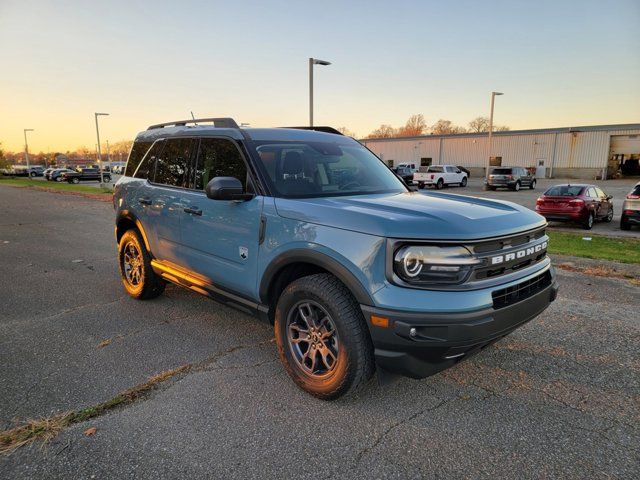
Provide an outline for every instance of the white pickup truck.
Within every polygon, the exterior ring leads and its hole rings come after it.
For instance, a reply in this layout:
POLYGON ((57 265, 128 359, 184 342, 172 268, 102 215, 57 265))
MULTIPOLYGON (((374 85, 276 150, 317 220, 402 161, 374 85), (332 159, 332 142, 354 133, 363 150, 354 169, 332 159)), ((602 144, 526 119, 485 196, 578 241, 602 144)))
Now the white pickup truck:
POLYGON ((418 184, 418 188, 423 188, 426 186, 434 186, 438 189, 442 189, 444 186, 457 185, 464 187, 467 185, 467 173, 463 172, 457 166, 451 165, 435 165, 437 166, 420 167, 419 171, 415 172, 413 176, 413 182, 418 184))

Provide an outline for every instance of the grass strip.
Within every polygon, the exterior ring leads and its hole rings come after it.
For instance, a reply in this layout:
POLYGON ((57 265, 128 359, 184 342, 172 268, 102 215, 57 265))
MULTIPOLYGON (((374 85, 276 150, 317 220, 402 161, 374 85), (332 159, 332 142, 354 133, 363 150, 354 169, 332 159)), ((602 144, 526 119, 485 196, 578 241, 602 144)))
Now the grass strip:
POLYGON ((61 431, 70 426, 102 415, 112 410, 132 403, 154 390, 158 385, 180 374, 185 373, 192 368, 192 364, 186 364, 174 369, 165 371, 151 377, 145 382, 135 386, 100 404, 75 411, 55 415, 51 417, 30 420, 11 429, 0 432, 0 453, 8 454, 20 447, 31 444, 39 440, 45 444, 57 436, 61 431))
POLYGON ((95 194, 111 194, 114 190, 110 187, 94 187, 82 185, 71 184, 67 182, 57 182, 53 181, 49 182, 41 180, 37 180, 25 178, 5 177, 0 177, 0 185, 5 185, 39 189, 49 191, 54 191, 75 192, 95 194))
POLYGON ((581 257, 593 259, 613 261, 634 264, 640 263, 640 239, 635 238, 608 237, 589 234, 576 234, 547 230, 547 233, 550 238, 548 252, 552 254, 556 254, 581 257), (583 237, 591 238, 591 240, 583 240, 583 237))

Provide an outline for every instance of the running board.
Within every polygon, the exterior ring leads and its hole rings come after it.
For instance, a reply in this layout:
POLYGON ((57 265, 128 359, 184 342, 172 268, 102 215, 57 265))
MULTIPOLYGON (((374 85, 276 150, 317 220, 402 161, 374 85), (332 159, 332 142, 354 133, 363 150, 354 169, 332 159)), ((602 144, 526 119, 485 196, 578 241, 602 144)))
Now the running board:
POLYGON ((193 272, 189 272, 175 266, 153 259, 151 265, 154 272, 165 280, 179 286, 184 287, 248 314, 255 316, 264 321, 269 321, 269 310, 268 306, 250 300, 216 286, 203 277, 193 272))

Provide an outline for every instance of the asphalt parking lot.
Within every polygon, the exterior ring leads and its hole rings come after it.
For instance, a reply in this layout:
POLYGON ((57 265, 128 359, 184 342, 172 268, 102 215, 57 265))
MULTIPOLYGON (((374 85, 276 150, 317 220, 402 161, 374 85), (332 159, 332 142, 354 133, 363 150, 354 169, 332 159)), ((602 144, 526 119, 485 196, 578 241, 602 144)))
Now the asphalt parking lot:
MULTIPOLYGON (((639 182, 640 178, 629 178, 601 181, 566 179, 538 179, 536 188, 532 190, 526 188, 517 192, 506 189, 501 189, 494 191, 484 191, 483 178, 477 177, 470 177, 467 187, 463 188, 455 186, 441 190, 443 192, 497 199, 514 202, 531 209, 535 209, 536 199, 552 185, 571 183, 584 183, 597 185, 606 193, 613 196, 614 212, 614 218, 611 223, 597 222, 589 233, 596 234, 629 237, 640 237, 640 229, 635 228, 629 231, 621 231, 620 226, 620 215, 625 197, 631 190, 634 185, 639 182)), ((583 233, 588 232, 579 225, 559 222, 549 222, 552 228, 565 231, 583 233)), ((432 191, 431 187, 426 191, 432 191)))
MULTIPOLYGON (((356 395, 327 404, 298 391, 278 361, 271 327, 195 294, 172 286, 157 301, 139 302, 126 297, 118 277, 111 204, 85 198, 0 186, 0 363, 0 429, 7 429, 21 420, 84 408, 105 401, 158 373, 187 364, 198 366, 130 405, 66 429, 46 446, 32 445, 0 457, 0 478, 387 478, 634 478, 640 468, 640 288, 626 280, 594 277, 562 270, 558 273, 561 290, 558 300, 541 316, 473 358, 445 372, 421 381, 402 379, 382 387, 373 381, 356 395), (91 437, 82 433, 91 427, 98 429, 91 437)), ((464 193, 475 192, 473 184, 464 193)))

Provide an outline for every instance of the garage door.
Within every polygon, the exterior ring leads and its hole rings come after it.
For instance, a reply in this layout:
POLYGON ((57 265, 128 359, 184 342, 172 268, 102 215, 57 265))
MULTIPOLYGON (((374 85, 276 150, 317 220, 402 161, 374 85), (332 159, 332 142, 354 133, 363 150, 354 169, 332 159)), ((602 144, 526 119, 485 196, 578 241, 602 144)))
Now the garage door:
POLYGON ((640 135, 616 135, 611 137, 608 167, 609 174, 619 172, 625 175, 640 175, 640 135))
POLYGON ((629 155, 636 154, 640 155, 640 135, 618 135, 614 136, 611 136, 610 153, 617 155, 624 154, 625 156, 629 155))

